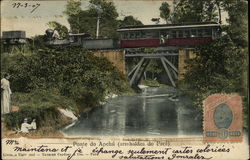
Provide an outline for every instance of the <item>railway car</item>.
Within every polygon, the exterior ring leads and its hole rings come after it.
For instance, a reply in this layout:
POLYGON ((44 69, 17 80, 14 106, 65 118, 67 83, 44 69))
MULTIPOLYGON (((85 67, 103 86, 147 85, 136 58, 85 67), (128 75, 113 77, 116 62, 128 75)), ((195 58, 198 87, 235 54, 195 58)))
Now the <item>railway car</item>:
POLYGON ((117 30, 120 34, 120 47, 123 48, 149 47, 157 47, 180 46, 192 46, 200 44, 200 43, 209 42, 221 35, 220 34, 221 30, 221 25, 215 22, 207 22, 205 23, 199 23, 177 24, 151 25, 135 26, 129 26, 121 28, 117 30))
POLYGON ((91 39, 89 34, 82 33, 76 34, 69 34, 69 36, 63 39, 52 38, 54 30, 47 29, 46 34, 49 38, 49 41, 46 43, 51 47, 79 47, 96 50, 97 49, 106 49, 129 48, 152 47, 167 47, 171 46, 184 47, 188 47, 211 41, 219 36, 221 31, 221 25, 215 22, 207 22, 203 23, 176 24, 153 25, 131 26, 123 27, 116 30, 120 33, 120 39, 112 39, 108 38, 102 39, 91 39))
POLYGON ((85 39, 82 43, 82 47, 86 49, 90 49, 94 50, 101 49, 114 49, 119 48, 119 44, 117 39, 112 39, 106 38, 104 39, 85 39))
POLYGON ((26 38, 26 32, 24 31, 3 31, 2 34, 2 38, 3 44, 15 45, 16 44, 24 44, 28 42, 28 38, 26 38))

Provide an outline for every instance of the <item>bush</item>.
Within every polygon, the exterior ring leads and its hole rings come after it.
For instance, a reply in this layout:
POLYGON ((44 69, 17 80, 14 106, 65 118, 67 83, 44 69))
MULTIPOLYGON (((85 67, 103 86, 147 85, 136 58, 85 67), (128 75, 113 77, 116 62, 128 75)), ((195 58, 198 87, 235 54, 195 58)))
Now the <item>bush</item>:
POLYGON ((69 49, 61 51, 46 49, 40 50, 37 54, 33 54, 29 56, 17 55, 11 59, 9 63, 4 70, 12 75, 10 81, 12 90, 15 92, 32 93, 37 90, 41 90, 45 91, 55 87, 59 91, 56 95, 70 98, 74 100, 78 103, 78 106, 85 107, 95 107, 100 101, 104 99, 105 94, 112 92, 118 94, 131 90, 125 76, 105 58, 99 58, 85 50, 79 49, 69 49))
POLYGON ((239 93, 243 98, 247 95, 246 88, 246 82, 247 80, 244 74, 246 71, 246 50, 245 50, 238 46, 236 46, 228 36, 221 37, 223 38, 218 39, 211 43, 201 45, 195 50, 196 56, 195 58, 188 61, 187 70, 186 74, 183 76, 185 77, 183 82, 181 82, 182 86, 193 98, 196 105, 202 110, 202 101, 208 96, 215 93, 239 93))
POLYGON ((56 123, 61 123, 56 121, 60 115, 60 114, 59 110, 55 107, 21 107, 19 111, 17 112, 13 112, 5 116, 5 122, 7 129, 20 129, 22 124, 24 120, 24 118, 28 118, 28 120, 29 124, 32 120, 32 119, 36 119, 37 127, 38 128, 42 127, 43 126, 52 126, 56 127, 56 123), (50 121, 47 120, 49 119, 50 121), (47 123, 49 122, 50 124, 47 123))
POLYGON ((50 107, 55 107, 66 108, 71 110, 76 113, 78 112, 77 106, 75 102, 71 99, 67 97, 63 96, 61 96, 58 90, 54 88, 46 90, 36 90, 29 93, 14 92, 12 95, 11 100, 12 105, 22 107, 20 108, 27 107, 35 108, 50 107))

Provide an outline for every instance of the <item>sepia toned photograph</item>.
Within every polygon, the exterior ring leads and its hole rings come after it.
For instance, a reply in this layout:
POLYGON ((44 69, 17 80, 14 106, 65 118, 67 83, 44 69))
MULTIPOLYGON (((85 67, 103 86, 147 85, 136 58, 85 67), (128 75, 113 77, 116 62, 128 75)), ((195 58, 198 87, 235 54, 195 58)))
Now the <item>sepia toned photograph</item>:
POLYGON ((249 129, 248 64, 248 1, 244 0, 110 0, 39 0, 21 1, 2 0, 1 5, 1 122, 2 160, 21 159, 26 160, 41 159, 55 160, 86 159, 164 159, 168 160, 205 159, 249 159, 248 134, 249 129))

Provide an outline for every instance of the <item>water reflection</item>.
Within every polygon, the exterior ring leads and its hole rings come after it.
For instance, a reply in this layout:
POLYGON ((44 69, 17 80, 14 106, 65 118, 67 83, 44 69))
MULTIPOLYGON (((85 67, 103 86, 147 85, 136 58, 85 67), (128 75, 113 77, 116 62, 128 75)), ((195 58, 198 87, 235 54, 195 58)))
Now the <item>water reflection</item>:
POLYGON ((92 111, 88 116, 81 117, 75 125, 63 130, 66 135, 71 136, 95 135, 108 136, 121 135, 119 136, 130 135, 150 136, 165 135, 178 135, 197 134, 201 135, 202 127, 202 121, 199 115, 195 110, 191 102, 188 97, 179 93, 173 88, 148 88, 143 93, 136 96, 123 96, 112 99, 105 105, 92 111), (178 101, 173 101, 168 95, 178 95, 178 101))

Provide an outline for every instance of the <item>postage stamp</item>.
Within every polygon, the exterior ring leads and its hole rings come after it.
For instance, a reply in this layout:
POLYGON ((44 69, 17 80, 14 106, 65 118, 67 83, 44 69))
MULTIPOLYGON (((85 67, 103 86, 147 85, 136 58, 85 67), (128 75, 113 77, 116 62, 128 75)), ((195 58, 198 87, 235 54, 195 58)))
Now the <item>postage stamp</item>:
POLYGON ((204 100, 204 141, 207 142, 241 142, 242 140, 243 135, 242 130, 243 129, 242 122, 242 101, 240 96, 236 94, 213 94, 204 100))
POLYGON ((1 59, 1 143, 2 159, 7 160, 19 159, 26 160, 106 160, 185 160, 189 159, 202 160, 212 160, 245 159, 249 158, 248 133, 249 129, 247 125, 249 105, 248 98, 248 60, 248 3, 244 0, 90 0, 1 0, 1 35, 0 39, 1 59))

